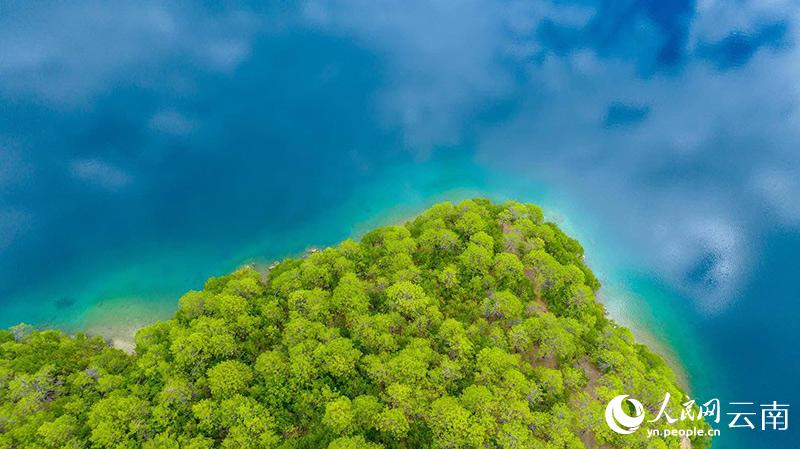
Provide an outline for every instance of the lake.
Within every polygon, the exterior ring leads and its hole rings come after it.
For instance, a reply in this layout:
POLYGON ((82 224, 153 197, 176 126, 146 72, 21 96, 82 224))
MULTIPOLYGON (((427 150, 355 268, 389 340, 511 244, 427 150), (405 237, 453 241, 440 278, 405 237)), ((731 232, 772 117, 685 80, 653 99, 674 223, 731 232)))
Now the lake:
MULTIPOLYGON (((629 327, 671 361, 698 400, 798 404, 799 358, 797 256, 800 252, 800 128, 796 5, 637 2, 631 4, 466 2, 462 4, 305 2, 277 6, 126 3, 115 6, 90 2, 77 6, 12 3, 0 19, 0 41, 5 42, 0 77, 0 326, 22 321, 74 331, 87 329, 121 340, 140 325, 171 315, 180 294, 245 263, 265 264, 405 219, 435 202, 480 196, 535 202, 586 247, 588 260, 603 282, 602 299, 614 319, 629 327)), ((726 429, 714 446, 725 448, 796 447, 796 430, 726 429)))

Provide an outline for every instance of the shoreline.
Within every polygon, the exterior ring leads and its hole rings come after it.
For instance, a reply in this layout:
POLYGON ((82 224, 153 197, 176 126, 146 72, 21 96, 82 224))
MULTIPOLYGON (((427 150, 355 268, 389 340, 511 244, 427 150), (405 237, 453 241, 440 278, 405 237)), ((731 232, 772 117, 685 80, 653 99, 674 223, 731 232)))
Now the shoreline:
MULTIPOLYGON (((145 299, 137 297, 119 297, 99 302, 85 311, 77 326, 70 326, 74 332, 84 332, 88 335, 103 337, 111 346, 131 354, 135 352, 135 335, 138 330, 161 320, 170 319, 177 309, 181 292, 178 296, 145 299)), ((678 384, 688 392, 692 391, 688 371, 678 355, 678 350, 672 342, 658 337, 655 331, 648 328, 647 320, 634 310, 638 305, 632 301, 639 302, 638 306, 649 306, 647 298, 635 293, 631 289, 620 286, 620 279, 608 279, 608 273, 616 272, 603 266, 594 266, 591 262, 603 259, 587 254, 589 266, 598 275, 603 285, 597 294, 597 301, 603 305, 610 319, 633 332, 636 342, 644 345, 664 359, 675 374, 678 384), (619 307, 630 304, 634 307, 619 307)), ((415 218, 420 212, 442 199, 435 198, 414 207, 395 206, 367 219, 354 224, 348 238, 358 239, 371 230, 381 226, 402 225, 415 218)), ((332 245, 307 244, 304 250, 267 261, 258 261, 250 259, 239 264, 230 271, 246 266, 252 266, 265 275, 274 263, 289 257, 294 258, 304 257, 332 245)), ((563 216, 557 211, 549 210, 545 212, 546 219, 562 226, 563 216)), ((575 238, 582 234, 570 225, 569 234, 575 238)), ((460 195, 455 191, 455 196, 451 202, 459 201, 460 195)), ((592 251, 600 250, 594 244, 592 251)))
MULTIPOLYGON (((88 311, 84 323, 79 330, 91 336, 102 336, 111 346, 131 354, 135 353, 135 335, 138 330, 162 320, 170 318, 177 308, 179 298, 175 298, 172 302, 172 311, 168 317, 162 317, 163 313, 157 312, 142 313, 137 311, 131 315, 131 309, 137 310, 140 306, 151 302, 133 298, 127 298, 124 304, 111 305, 107 301, 94 306, 88 311)), ((601 287, 597 299, 606 309, 609 316, 615 323, 628 329, 633 333, 636 342, 646 346, 653 352, 661 356, 675 374, 677 381, 682 388, 691 393, 688 371, 670 344, 657 337, 644 323, 640 323, 638 318, 635 314, 609 310, 609 299, 612 294, 607 287, 601 287)), ((310 247, 302 255, 306 255, 318 248, 310 247)), ((257 270, 263 274, 267 274, 268 266, 266 270, 257 270)), ((244 263, 240 267, 251 265, 251 263, 244 263)))
POLYGON ((135 353, 135 336, 137 331, 142 328, 172 317, 178 306, 178 298, 155 300, 150 299, 146 300, 136 297, 120 297, 95 304, 87 311, 76 326, 78 332, 83 332, 91 336, 101 336, 111 346, 131 354, 135 353))

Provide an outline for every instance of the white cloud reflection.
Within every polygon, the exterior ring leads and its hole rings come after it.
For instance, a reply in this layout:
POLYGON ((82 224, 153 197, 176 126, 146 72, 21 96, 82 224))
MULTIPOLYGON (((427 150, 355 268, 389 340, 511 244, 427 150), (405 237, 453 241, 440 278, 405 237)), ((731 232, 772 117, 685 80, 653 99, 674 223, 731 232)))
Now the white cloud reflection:
MULTIPOLYGON (((352 152, 353 136, 376 136, 375 127, 397 136, 420 160, 435 151, 457 151, 508 171, 543 179, 583 199, 585 206, 621 230, 666 280, 696 297, 703 311, 720 311, 736 297, 759 250, 760 238, 774 226, 797 227, 800 221, 797 175, 800 171, 800 55, 795 45, 799 5, 787 2, 641 2, 565 3, 509 1, 438 1, 310 0, 262 10, 182 3, 133 2, 30 5, 12 1, 0 19, 0 97, 11 105, 28 135, 11 136, 24 154, 33 145, 37 157, 24 156, 43 172, 56 165, 45 187, 57 186, 63 173, 106 190, 119 191, 142 181, 157 162, 190 153, 182 149, 207 142, 276 151, 264 142, 293 142, 296 118, 279 107, 312 118, 306 111, 328 101, 355 104, 319 114, 322 119, 339 118, 339 112, 376 110, 376 123, 340 120, 355 129, 341 129, 342 152, 352 152), (37 127, 51 122, 51 115, 61 120, 44 134, 37 127), (50 145, 63 142, 62 154, 49 154, 50 145), (327 67, 319 77, 303 76, 319 66, 327 67)), ((330 130, 330 123, 323 119, 312 128, 330 130)), ((237 146, 207 151, 246 151, 237 146)), ((362 147, 380 147, 385 143, 368 141, 362 147)))
POLYGON ((775 222, 764 219, 765 209, 782 217, 783 225, 798 226, 800 214, 796 174, 800 172, 800 131, 798 114, 800 55, 792 44, 798 19, 797 5, 748 2, 733 7, 727 2, 702 2, 687 17, 663 18, 660 11, 638 11, 635 4, 619 4, 617 12, 628 10, 627 23, 620 22, 620 15, 581 7, 534 6, 513 2, 482 3, 410 2, 308 2, 307 15, 313 24, 348 35, 387 57, 391 80, 378 96, 385 117, 404 130, 414 150, 425 152, 439 146, 474 144, 482 161, 545 179, 580 196, 613 223, 630 232, 631 241, 648 252, 651 265, 672 283, 698 298, 701 309, 716 313, 735 300, 757 254, 759 237, 775 222), (675 21, 686 24, 685 40, 677 40, 678 63, 659 66, 650 60, 681 30, 675 21), (475 126, 475 114, 490 114, 494 104, 511 104, 499 120, 475 126), (620 125, 608 127, 611 113, 623 118, 620 125))

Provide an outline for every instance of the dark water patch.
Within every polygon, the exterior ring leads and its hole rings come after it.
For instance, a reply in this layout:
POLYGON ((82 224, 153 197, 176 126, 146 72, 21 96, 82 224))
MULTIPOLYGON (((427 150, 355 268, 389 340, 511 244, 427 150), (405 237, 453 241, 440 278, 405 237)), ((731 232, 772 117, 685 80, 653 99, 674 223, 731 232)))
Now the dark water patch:
POLYGON ((73 297, 66 296, 62 296, 55 301, 55 305, 57 309, 61 310, 68 309, 75 305, 76 301, 73 297))
POLYGON ((646 119, 650 109, 647 105, 638 105, 615 102, 608 107, 604 121, 604 126, 608 128, 619 126, 627 126, 634 125, 646 119))

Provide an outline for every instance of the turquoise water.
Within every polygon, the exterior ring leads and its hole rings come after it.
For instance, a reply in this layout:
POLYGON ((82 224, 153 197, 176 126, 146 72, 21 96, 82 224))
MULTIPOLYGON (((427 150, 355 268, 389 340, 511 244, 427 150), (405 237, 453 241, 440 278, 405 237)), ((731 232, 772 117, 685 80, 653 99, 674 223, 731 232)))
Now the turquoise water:
POLYGON ((241 237, 223 233, 198 245, 180 249, 164 248, 158 244, 147 248, 146 241, 124 256, 102 259, 58 273, 6 303, 2 326, 25 321, 44 327, 56 326, 71 331, 84 331, 124 337, 137 327, 172 315, 178 297, 187 290, 200 288, 207 277, 225 273, 247 263, 266 264, 284 257, 301 255, 309 248, 331 245, 347 238, 356 238, 377 226, 399 223, 439 201, 456 201, 476 197, 488 197, 498 201, 509 199, 534 202, 543 206, 548 217, 584 243, 590 263, 605 285, 601 297, 613 317, 636 332, 640 339, 654 346, 695 386, 693 374, 704 370, 698 348, 691 344, 693 332, 669 307, 670 297, 639 274, 626 272, 631 260, 619 244, 591 215, 581 212, 580 203, 531 180, 490 170, 464 158, 445 158, 437 160, 399 164, 376 173, 342 202, 317 209, 303 219, 277 230, 241 237))
MULTIPOLYGON (((375 226, 400 221, 435 202, 476 196, 533 201, 586 246, 589 262, 605 284, 601 295, 611 315, 669 358, 698 400, 718 397, 723 401, 800 403, 797 256, 800 252, 800 92, 797 88, 799 7, 793 2, 523 2, 367 2, 306 0, 264 5, 197 2, 24 2, 4 1, 0 23, 0 327, 23 321, 75 331, 85 329, 119 339, 152 320, 170 315, 180 294, 244 263, 265 263, 357 235, 375 226)), ((714 447, 748 449, 797 448, 796 430, 769 432, 728 429, 714 447)))
MULTIPOLYGON (((124 251, 124 257, 97 258, 90 263, 68 267, 51 275, 43 274, 40 282, 29 286, 25 292, 4 301, 3 327, 25 320, 42 327, 56 326, 70 331, 87 330, 113 337, 124 337, 137 327, 172 315, 178 297, 187 290, 201 288, 206 277, 222 274, 246 263, 266 263, 288 256, 300 255, 309 248, 330 245, 349 237, 356 237, 377 226, 400 222, 436 202, 486 196, 499 201, 511 198, 543 205, 549 219, 555 221, 585 244, 589 262, 604 284, 600 295, 612 317, 635 332, 640 340, 651 345, 671 362, 696 397, 731 397, 772 390, 785 396, 787 391, 768 383, 755 387, 749 383, 736 384, 741 363, 746 363, 748 376, 755 368, 741 357, 749 353, 725 347, 725 342, 706 326, 710 323, 691 306, 691 299, 683 297, 642 267, 644 263, 622 236, 614 236, 614 229, 591 214, 581 201, 529 180, 486 169, 469 160, 449 159, 401 164, 378 172, 342 201, 319 207, 303 218, 278 229, 246 236, 221 233, 197 245, 180 241, 170 248, 140 242, 135 251, 124 251)), ((738 322, 727 328, 734 333, 753 324, 738 322)), ((764 375, 769 375, 774 363, 763 360, 764 375)), ((769 354, 769 344, 757 352, 769 354)), ((765 278, 774 279, 774 273, 768 273, 765 278)))

